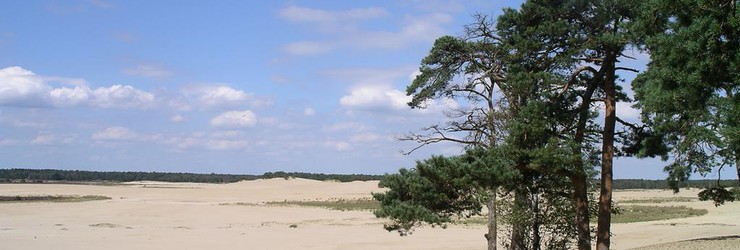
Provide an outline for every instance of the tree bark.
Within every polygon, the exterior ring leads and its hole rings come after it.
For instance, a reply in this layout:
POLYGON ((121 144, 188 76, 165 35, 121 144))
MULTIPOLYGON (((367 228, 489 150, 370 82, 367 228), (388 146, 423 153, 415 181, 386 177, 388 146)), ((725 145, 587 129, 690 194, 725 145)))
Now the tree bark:
POLYGON ((514 200, 514 222, 512 226, 511 246, 511 250, 526 250, 525 237, 525 225, 521 222, 522 218, 520 218, 521 214, 516 213, 522 213, 522 210, 529 206, 526 203, 526 194, 520 190, 516 190, 514 200))
POLYGON ((573 182, 576 208, 576 222, 578 234, 578 250, 591 250, 590 230, 589 217, 588 196, 586 176, 582 174, 577 174, 571 178, 573 182))
MULTIPOLYGON (((576 220, 578 239, 577 244, 579 250, 591 250, 591 243, 588 193, 587 178, 583 159, 577 161, 576 171, 570 176, 574 190, 574 198, 576 206, 576 220)), ((601 77, 597 74, 597 78, 590 82, 584 94, 580 109, 579 119, 576 130, 575 141, 579 146, 577 150, 573 153, 577 155, 582 154, 581 147, 583 145, 590 108, 592 101, 592 96, 597 87, 601 77)))
POLYGON ((487 241, 488 250, 497 250, 497 217, 496 213, 497 213, 496 209, 497 207, 496 202, 497 194, 495 190, 489 199, 487 204, 488 214, 488 233, 484 235, 487 241))
POLYGON ((612 192, 613 176, 614 136, 616 121, 616 100, 615 77, 614 67, 615 67, 616 56, 614 51, 608 51, 602 67, 606 67, 605 72, 604 84, 605 98, 605 109, 602 152, 601 184, 598 213, 597 234, 597 250, 608 250, 610 247, 610 235, 612 192))
POLYGON ((533 216, 532 221, 532 250, 540 250, 541 248, 540 221, 540 214, 539 205, 538 192, 531 192, 532 198, 530 202, 533 216))
POLYGON ((736 151, 735 154, 735 160, 736 158, 735 164, 737 173, 738 181, 738 188, 740 188, 740 151, 736 151))

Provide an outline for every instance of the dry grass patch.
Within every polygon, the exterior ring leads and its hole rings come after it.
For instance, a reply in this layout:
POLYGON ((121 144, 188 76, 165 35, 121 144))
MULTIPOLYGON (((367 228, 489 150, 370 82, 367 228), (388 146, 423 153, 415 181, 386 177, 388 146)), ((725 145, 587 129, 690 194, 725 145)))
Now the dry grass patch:
POLYGON ((709 212, 705 209, 696 209, 683 206, 640 206, 635 205, 631 206, 624 206, 617 209, 618 214, 612 216, 612 223, 626 223, 650 221, 665 220, 697 216, 705 215, 709 212))
POLYGON ((267 202, 266 205, 291 206, 314 207, 324 208, 328 209, 344 211, 371 210, 369 211, 380 209, 380 204, 376 200, 369 198, 362 198, 358 199, 341 199, 319 200, 288 201, 283 201, 267 202))
POLYGON ((638 199, 632 199, 622 200, 618 202, 624 204, 647 203, 657 203, 678 202, 693 202, 698 200, 698 198, 686 197, 652 197, 654 198, 638 199))
POLYGON ((92 195, 79 196, 77 195, 37 195, 23 196, 17 195, 15 196, 0 196, 0 203, 13 203, 36 202, 79 202, 99 200, 106 200, 111 198, 106 196, 92 195))

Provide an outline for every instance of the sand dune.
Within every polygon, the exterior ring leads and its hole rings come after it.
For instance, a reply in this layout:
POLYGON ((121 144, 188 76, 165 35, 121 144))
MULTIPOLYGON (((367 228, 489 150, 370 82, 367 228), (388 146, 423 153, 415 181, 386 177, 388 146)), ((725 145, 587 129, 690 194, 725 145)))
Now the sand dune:
MULTIPOLYGON (((345 199, 366 198, 373 192, 381 192, 376 181, 343 183, 296 179, 268 179, 225 184, 169 183, 159 182, 133 182, 117 185, 0 184, 0 195, 97 195, 110 196, 111 200, 70 203, 12 203, 0 204, 0 249, 290 249, 485 249, 483 236, 485 229, 483 225, 473 226, 454 225, 446 229, 422 228, 409 237, 402 237, 382 229, 383 220, 377 219, 368 211, 339 211, 317 208, 263 205, 268 201, 345 199)), ((705 248, 713 244, 717 246, 739 246, 737 237, 714 238, 740 232, 740 204, 732 203, 716 208, 709 202, 694 202, 680 203, 692 207, 709 209, 709 215, 666 221, 620 224, 614 224, 613 250, 652 246, 644 249, 674 249, 664 243, 706 238, 702 240, 676 243, 686 249, 732 249, 728 248, 705 248)), ((652 197, 674 197, 670 191, 640 191, 616 192, 615 199, 628 199, 652 197)), ((696 190, 679 192, 681 197, 695 197, 696 190)))

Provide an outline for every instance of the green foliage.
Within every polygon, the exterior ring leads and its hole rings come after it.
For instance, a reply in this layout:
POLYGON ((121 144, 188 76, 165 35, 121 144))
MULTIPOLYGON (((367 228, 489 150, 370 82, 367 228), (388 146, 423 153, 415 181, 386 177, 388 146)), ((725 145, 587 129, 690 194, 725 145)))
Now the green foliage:
MULTIPOLYGON (((686 181, 694 172, 704 175, 719 168, 733 166, 740 169, 740 100, 740 39, 740 12, 736 7, 737 1, 701 0, 687 0, 675 1, 655 0, 646 2, 642 20, 636 27, 643 39, 651 60, 646 71, 640 74, 633 82, 638 107, 642 109, 643 122, 649 125, 650 130, 637 137, 638 150, 633 150, 640 156, 660 156, 666 161, 670 155, 672 162, 665 167, 671 187, 678 192, 678 184, 686 181)), ((706 190, 704 197, 721 204, 723 199, 731 197, 720 190, 722 186, 706 190)))
POLYGON ((412 232, 413 228, 425 223, 435 226, 445 227, 455 217, 468 217, 479 214, 482 208, 481 204, 487 200, 494 187, 498 186, 500 181, 508 176, 514 177, 515 173, 497 167, 502 167, 500 160, 486 155, 481 150, 470 150, 466 155, 455 157, 434 156, 427 160, 417 162, 416 167, 411 169, 402 169, 396 174, 388 175, 380 182, 380 186, 389 189, 384 193, 373 193, 374 198, 380 202, 381 206, 375 213, 376 217, 392 219, 392 222, 384 227, 390 231, 398 231, 402 236, 412 232))
POLYGON ((735 194, 731 191, 727 190, 726 188, 720 187, 712 187, 701 191, 698 195, 699 199, 703 201, 712 200, 716 206, 722 205, 727 201, 731 202, 735 201, 735 194))

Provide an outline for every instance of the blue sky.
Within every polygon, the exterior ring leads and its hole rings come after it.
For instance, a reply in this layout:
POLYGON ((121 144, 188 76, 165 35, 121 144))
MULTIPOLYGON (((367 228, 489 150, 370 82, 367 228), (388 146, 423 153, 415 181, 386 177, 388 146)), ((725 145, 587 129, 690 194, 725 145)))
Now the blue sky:
MULTIPOLYGON (((517 7, 521 2, 493 1, 126 1, 104 0, 47 1, 6 1, 0 20, 0 167, 78 169, 90 170, 242 173, 257 174, 269 171, 288 171, 381 174, 412 166, 414 161, 436 154, 453 155, 462 152, 456 144, 431 145, 406 157, 399 152, 413 148, 414 144, 394 140, 396 136, 444 121, 443 111, 457 103, 435 102, 426 110, 412 110, 404 105, 409 99, 403 93, 435 38, 444 35, 461 35, 463 25, 471 22, 474 12, 497 16, 503 7, 517 7)), ((655 160, 619 159, 615 173, 616 178, 663 178, 662 163, 655 160)), ((620 114, 635 117, 635 111, 624 107, 620 114)))

